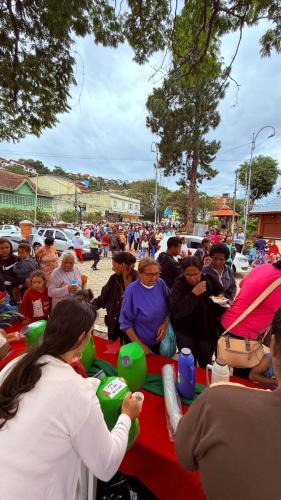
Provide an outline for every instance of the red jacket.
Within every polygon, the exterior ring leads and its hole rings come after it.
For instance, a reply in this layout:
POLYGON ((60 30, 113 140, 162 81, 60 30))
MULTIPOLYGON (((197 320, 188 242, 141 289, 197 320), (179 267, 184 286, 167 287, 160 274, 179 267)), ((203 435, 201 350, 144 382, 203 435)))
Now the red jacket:
POLYGON ((47 319, 50 311, 50 299, 48 296, 47 289, 46 287, 42 293, 34 291, 33 289, 29 289, 25 292, 20 308, 20 313, 22 314, 32 322, 44 319, 47 319))

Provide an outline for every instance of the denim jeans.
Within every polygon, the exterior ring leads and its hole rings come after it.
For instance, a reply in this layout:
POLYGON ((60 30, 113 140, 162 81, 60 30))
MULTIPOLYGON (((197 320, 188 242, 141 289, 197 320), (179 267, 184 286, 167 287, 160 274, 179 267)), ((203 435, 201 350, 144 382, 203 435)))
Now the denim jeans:
POLYGON ((108 257, 109 252, 109 248, 108 246, 104 246, 103 249, 103 254, 104 258, 108 257))

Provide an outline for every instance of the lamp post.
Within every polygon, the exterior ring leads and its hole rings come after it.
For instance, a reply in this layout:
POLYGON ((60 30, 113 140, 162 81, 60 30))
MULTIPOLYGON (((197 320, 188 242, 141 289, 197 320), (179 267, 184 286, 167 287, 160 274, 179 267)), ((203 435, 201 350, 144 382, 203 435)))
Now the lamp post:
POLYGON ((156 162, 154 163, 155 171, 155 200, 154 204, 155 218, 155 228, 157 224, 158 210, 158 154, 159 148, 158 150, 158 145, 156 142, 152 142, 151 148, 151 152, 155 152, 156 154, 156 162))
POLYGON ((247 177, 246 198, 245 222, 244 227, 245 239, 247 235, 248 216, 251 197, 251 184, 252 170, 253 156, 256 144, 256 140, 258 136, 264 129, 269 128, 272 130, 271 134, 267 137, 269 138, 273 137, 275 134, 275 128, 272 126, 263 126, 257 133, 253 133, 252 137, 251 150, 249 168, 247 177))
POLYGON ((36 225, 37 215, 37 211, 38 195, 38 175, 39 175, 37 171, 36 176, 36 187, 35 198, 34 215, 34 222, 33 224, 35 230, 36 225))

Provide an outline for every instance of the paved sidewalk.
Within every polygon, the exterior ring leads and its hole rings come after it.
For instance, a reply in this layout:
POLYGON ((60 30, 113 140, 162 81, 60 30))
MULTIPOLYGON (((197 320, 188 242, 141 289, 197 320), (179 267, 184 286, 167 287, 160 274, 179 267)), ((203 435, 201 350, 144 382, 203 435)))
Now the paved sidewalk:
MULTIPOLYGON (((91 268, 94 260, 87 260, 82 263, 84 264, 78 264, 82 273, 88 275, 88 280, 87 287, 91 289, 95 297, 98 297, 102 288, 106 283, 113 272, 112 269, 112 261, 111 257, 109 258, 102 258, 98 264, 98 270, 94 271, 91 268)), ((103 338, 107 338, 107 328, 104 323, 104 318, 106 311, 103 309, 99 309, 95 325, 95 329, 98 335, 103 338)))

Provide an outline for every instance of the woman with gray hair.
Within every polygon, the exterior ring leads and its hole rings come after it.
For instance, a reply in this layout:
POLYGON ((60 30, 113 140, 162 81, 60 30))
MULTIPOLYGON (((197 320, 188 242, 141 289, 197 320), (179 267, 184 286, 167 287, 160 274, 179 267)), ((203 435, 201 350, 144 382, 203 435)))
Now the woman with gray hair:
POLYGON ((81 273, 76 263, 77 261, 76 256, 73 251, 69 250, 63 252, 61 258, 59 266, 53 271, 50 277, 48 284, 48 294, 52 299, 52 310, 56 304, 62 300, 74 295, 75 293, 83 288, 82 283, 82 278, 81 273))

